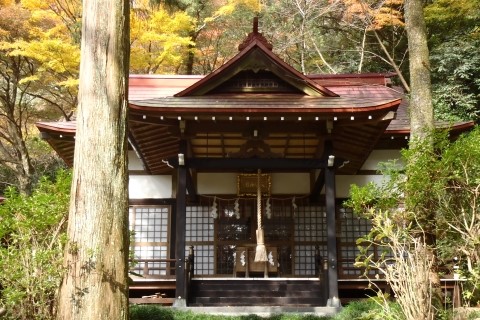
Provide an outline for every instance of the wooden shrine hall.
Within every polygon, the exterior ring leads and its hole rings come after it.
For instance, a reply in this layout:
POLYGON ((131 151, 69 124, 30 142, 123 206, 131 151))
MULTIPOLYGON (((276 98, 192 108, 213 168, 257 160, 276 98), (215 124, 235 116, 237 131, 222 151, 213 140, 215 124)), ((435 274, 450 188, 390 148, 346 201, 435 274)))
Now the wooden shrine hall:
MULTIPOLYGON (((407 146, 409 131, 406 107, 402 93, 391 86, 391 74, 303 75, 272 53, 272 46, 258 31, 256 26, 239 47, 239 53, 218 69, 205 76, 177 76, 131 75, 129 81, 129 176, 130 227, 134 234, 132 246, 136 264, 129 295, 139 301, 192 306, 245 305, 340 306, 340 302, 363 295, 369 283, 353 265, 357 252, 355 240, 368 232, 370 224, 342 206, 342 201, 348 197, 349 186, 383 179, 377 172, 379 162, 399 158, 399 150, 407 146), (260 251, 261 262, 254 258, 260 251)), ((37 126, 42 136, 69 166, 73 165, 75 121, 69 122, 38 122, 37 126)), ((465 123, 453 127, 452 132, 461 132, 473 124, 465 123)))

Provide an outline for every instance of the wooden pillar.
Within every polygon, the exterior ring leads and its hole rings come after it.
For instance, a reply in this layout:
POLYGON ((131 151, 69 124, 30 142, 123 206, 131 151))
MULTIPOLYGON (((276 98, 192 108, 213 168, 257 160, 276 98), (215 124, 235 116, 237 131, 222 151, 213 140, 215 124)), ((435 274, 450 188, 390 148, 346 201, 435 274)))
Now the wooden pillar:
POLYGON ((176 271, 176 299, 173 306, 180 307, 186 307, 186 272, 185 247, 186 243, 185 239, 186 229, 186 194, 187 168, 183 165, 179 165, 177 171, 177 181, 176 204, 176 223, 175 254, 176 264, 175 262, 176 271))
POLYGON ((334 166, 327 166, 325 169, 325 187, 326 203, 327 225, 327 247, 328 255, 327 253, 328 265, 328 289, 329 287, 327 306, 334 307, 340 307, 340 303, 338 291, 337 253, 336 232, 336 209, 335 200, 336 196, 335 191, 335 171, 334 166))

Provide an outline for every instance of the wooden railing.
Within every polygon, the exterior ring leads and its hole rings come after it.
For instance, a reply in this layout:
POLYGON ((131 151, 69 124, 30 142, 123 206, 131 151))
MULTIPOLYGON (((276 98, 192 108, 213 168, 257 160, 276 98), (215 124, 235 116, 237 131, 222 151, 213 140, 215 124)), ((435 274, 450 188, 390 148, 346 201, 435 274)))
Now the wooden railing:
POLYGON ((328 283, 329 283, 328 276, 328 259, 324 257, 321 256, 320 251, 318 247, 316 247, 315 252, 315 271, 316 275, 319 279, 321 288, 322 288, 324 293, 325 293, 325 299, 324 303, 326 304, 329 290, 328 283))
POLYGON ((194 275, 194 262, 195 258, 194 251, 194 247, 190 245, 189 249, 189 253, 186 260, 185 273, 185 280, 186 291, 185 293, 187 301, 190 294, 191 282, 191 281, 194 275))
MULTIPOLYGON (((129 270, 134 281, 136 280, 145 279, 156 279, 161 280, 163 279, 169 282, 169 286, 169 290, 177 288, 178 284, 176 281, 171 281, 176 279, 176 275, 175 271, 176 267, 176 259, 136 259, 130 262, 136 264, 129 270), (170 287, 173 283, 172 289, 170 287)), ((190 289, 191 280, 194 274, 194 250, 192 245, 189 249, 189 253, 185 260, 185 286, 186 288, 185 297, 187 300, 190 289)), ((152 296, 146 296, 132 301, 136 303, 153 303, 172 304, 175 299, 175 296, 167 298, 164 297, 159 293, 152 296)), ((157 285, 164 289, 164 284, 160 285, 158 281, 156 281, 157 285)), ((138 281, 137 284, 141 283, 143 281, 138 281)))
POLYGON ((137 275, 141 277, 148 278, 175 278, 175 259, 136 259, 133 261, 136 265, 132 268, 130 270, 133 275, 137 275), (138 264, 142 264, 143 262, 143 267, 139 267, 138 264))

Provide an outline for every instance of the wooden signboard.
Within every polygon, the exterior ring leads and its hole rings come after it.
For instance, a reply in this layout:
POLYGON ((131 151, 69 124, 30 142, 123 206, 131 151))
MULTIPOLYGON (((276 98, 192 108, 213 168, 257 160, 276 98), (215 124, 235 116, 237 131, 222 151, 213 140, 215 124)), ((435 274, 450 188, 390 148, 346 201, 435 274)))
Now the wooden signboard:
MULTIPOLYGON (((257 174, 239 174, 237 177, 237 196, 257 196, 257 192, 258 176, 257 174)), ((261 192, 262 196, 270 196, 271 190, 271 176, 268 174, 260 174, 260 182, 261 192)))

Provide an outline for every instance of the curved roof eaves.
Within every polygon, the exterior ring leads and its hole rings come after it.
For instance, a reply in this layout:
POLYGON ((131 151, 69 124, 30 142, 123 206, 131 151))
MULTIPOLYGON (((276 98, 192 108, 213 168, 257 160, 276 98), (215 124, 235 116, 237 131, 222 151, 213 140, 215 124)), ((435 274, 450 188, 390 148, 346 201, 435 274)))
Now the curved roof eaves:
POLYGON ((178 112, 187 112, 198 111, 206 109, 211 113, 222 112, 229 109, 237 111, 246 110, 260 110, 269 112, 282 111, 298 112, 307 110, 323 112, 323 111, 338 112, 350 112, 371 110, 381 108, 388 108, 398 106, 402 100, 398 98, 360 97, 351 97, 347 96, 339 97, 319 97, 299 96, 278 95, 274 96, 262 96, 224 97, 209 96, 197 97, 169 97, 130 102, 130 108, 134 110, 145 110, 155 112, 173 111, 178 112))

